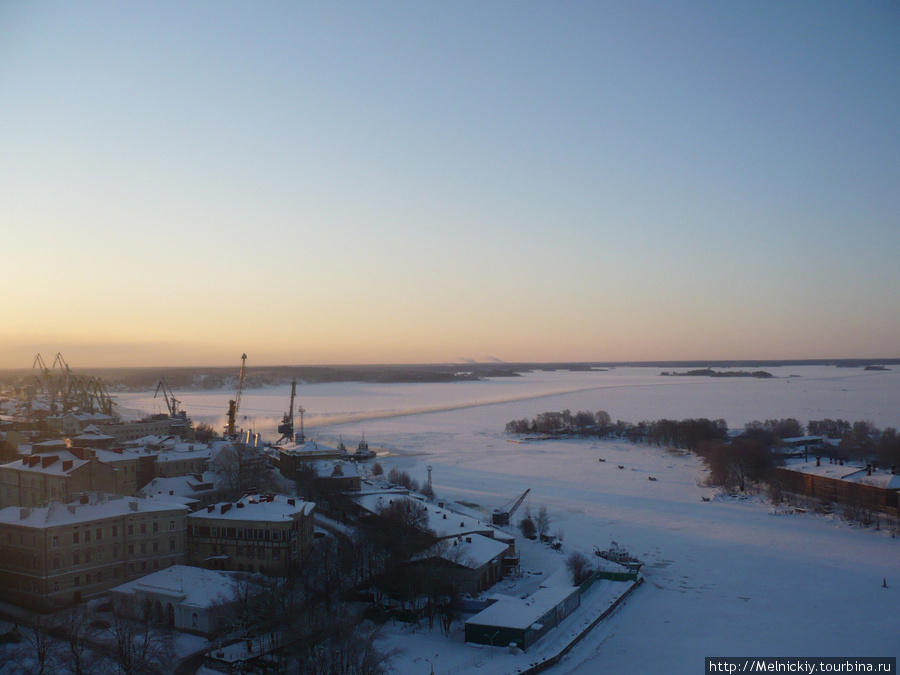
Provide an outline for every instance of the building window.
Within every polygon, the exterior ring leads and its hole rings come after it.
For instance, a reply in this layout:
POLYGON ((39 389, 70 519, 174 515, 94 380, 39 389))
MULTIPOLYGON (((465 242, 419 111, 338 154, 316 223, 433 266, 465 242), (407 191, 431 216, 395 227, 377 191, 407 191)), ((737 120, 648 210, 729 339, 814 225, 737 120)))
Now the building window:
POLYGON ((169 521, 169 531, 174 531, 175 529, 175 521, 173 520, 171 521, 169 521))
POLYGON ((85 534, 84 541, 87 542, 91 541, 91 534, 90 530, 86 530, 84 534, 85 534))
POLYGON ((80 578, 79 576, 75 576, 73 582, 73 583, 75 587, 79 587, 80 585, 80 578))
POLYGON ((169 550, 171 551, 175 551, 176 547, 175 544, 176 544, 175 540, 169 540, 169 550))
POLYGON ((158 522, 153 522, 152 525, 152 532, 156 533, 157 531, 158 533, 158 522))
POLYGON ((134 546, 133 544, 129 544, 128 547, 128 554, 129 556, 134 555, 134 546))
POLYGON ((140 546, 141 546, 141 553, 144 554, 147 552, 146 549, 146 542, 142 542, 140 546))
POLYGON ((153 561, 153 568, 154 570, 158 570, 159 568, 159 561, 155 559, 153 561))
POLYGON ((74 532, 72 536, 72 538, 73 544, 77 544, 80 543, 79 540, 79 534, 78 532, 74 532))
POLYGON ((85 550, 84 554, 86 563, 90 563, 91 561, 91 551, 89 550, 85 550))
POLYGON ((147 567, 147 562, 145 561, 141 561, 141 569, 142 571, 146 571, 147 567))
POLYGON ((96 538, 98 541, 103 539, 103 532, 102 528, 98 528, 96 531, 96 538))
POLYGON ((52 539, 52 547, 57 549, 59 545, 58 536, 53 536, 52 539))
POLYGON ((79 565, 80 563, 80 556, 77 552, 73 554, 73 565, 79 565))
POLYGON ((54 592, 59 592, 60 590, 60 583, 59 581, 55 581, 53 586, 54 592))
POLYGON ((159 548, 158 545, 158 541, 153 541, 152 544, 152 549, 154 553, 158 552, 159 548))
POLYGON ((141 523, 140 528, 140 533, 142 534, 146 534, 146 523, 141 523))
POLYGON ((263 559, 265 559, 265 550, 263 547, 259 547, 258 550, 258 558, 262 560, 263 559))
POLYGON ((86 582, 85 580, 86 585, 90 585, 91 583, 91 574, 87 574, 86 577, 86 582))
POLYGON ((113 525, 112 528, 112 535, 113 537, 117 537, 118 535, 117 529, 118 531, 117 525, 113 525))

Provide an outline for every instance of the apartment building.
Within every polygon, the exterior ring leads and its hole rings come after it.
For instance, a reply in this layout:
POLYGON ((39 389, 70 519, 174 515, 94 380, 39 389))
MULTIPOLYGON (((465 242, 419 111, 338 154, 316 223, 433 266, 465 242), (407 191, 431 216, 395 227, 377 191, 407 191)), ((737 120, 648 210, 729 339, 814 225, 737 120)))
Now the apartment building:
POLYGON ((283 495, 248 495, 234 503, 228 502, 212 505, 188 516, 188 556, 191 564, 210 569, 257 572, 277 576, 285 575, 292 567, 305 559, 312 547, 314 535, 313 515, 315 504, 283 495))
POLYGON ((68 503, 80 494, 95 491, 114 493, 120 492, 120 473, 116 468, 100 461, 93 453, 69 450, 25 456, 18 460, 0 465, 0 508, 12 506, 34 507, 45 506, 54 501, 68 503))
POLYGON ((185 541, 187 506, 152 500, 92 494, 69 504, 57 502, 39 508, 11 507, 0 509, 0 544, 4 553, 0 558, 0 599, 38 611, 48 611, 100 595, 117 585, 169 566, 186 563, 185 541))

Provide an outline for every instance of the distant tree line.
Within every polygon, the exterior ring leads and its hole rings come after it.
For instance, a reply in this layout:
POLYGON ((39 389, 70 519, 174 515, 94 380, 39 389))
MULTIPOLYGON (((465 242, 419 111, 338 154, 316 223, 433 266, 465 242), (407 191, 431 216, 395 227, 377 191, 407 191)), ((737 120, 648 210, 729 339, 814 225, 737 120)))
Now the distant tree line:
POLYGON ((711 377, 728 378, 739 377, 772 378, 772 374, 766 371, 761 370, 753 371, 715 371, 709 368, 692 370, 685 372, 664 371, 659 374, 662 376, 688 376, 711 377))
POLYGON ((664 419, 634 423, 617 420, 614 424, 606 411, 595 412, 562 410, 558 412, 543 412, 530 419, 525 418, 508 422, 504 430, 511 435, 536 435, 542 437, 578 437, 621 438, 629 441, 692 451, 702 458, 710 471, 710 480, 715 484, 741 490, 745 489, 748 483, 768 480, 778 458, 772 451, 784 446, 784 439, 803 437, 804 433, 833 441, 822 443, 815 451, 817 455, 867 462, 886 468, 900 466, 900 439, 895 428, 878 429, 871 421, 812 420, 805 426, 795 418, 756 420, 746 423, 740 434, 730 434, 726 421, 722 419, 693 418, 680 420, 664 419))

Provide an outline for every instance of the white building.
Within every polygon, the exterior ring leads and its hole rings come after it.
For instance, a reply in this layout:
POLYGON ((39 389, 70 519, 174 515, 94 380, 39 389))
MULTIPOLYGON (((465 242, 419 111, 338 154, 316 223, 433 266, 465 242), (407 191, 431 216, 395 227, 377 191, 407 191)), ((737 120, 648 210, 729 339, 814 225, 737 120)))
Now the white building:
POLYGON ((234 574, 189 566, 177 565, 110 589, 114 610, 117 615, 138 619, 154 616, 167 627, 183 631, 208 635, 220 628, 228 605, 234 599, 237 579, 234 574))

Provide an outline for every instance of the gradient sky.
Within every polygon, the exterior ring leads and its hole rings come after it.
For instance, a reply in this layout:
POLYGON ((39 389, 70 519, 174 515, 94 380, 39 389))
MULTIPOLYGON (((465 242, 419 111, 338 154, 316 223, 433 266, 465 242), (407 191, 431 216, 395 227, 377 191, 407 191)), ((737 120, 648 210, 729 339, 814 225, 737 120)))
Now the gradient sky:
POLYGON ((237 365, 244 351, 250 364, 441 362, 492 357, 510 361, 900 357, 900 5, 896 2, 98 2, 6 2, 0 9, 0 367, 30 367, 34 354, 62 352, 72 367, 137 365, 237 365))

